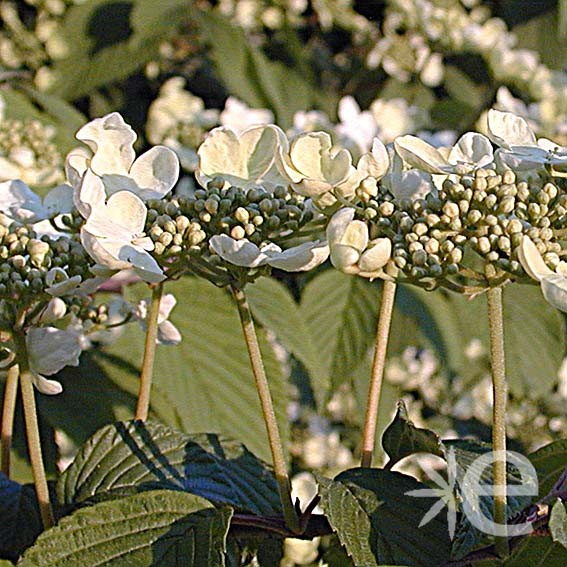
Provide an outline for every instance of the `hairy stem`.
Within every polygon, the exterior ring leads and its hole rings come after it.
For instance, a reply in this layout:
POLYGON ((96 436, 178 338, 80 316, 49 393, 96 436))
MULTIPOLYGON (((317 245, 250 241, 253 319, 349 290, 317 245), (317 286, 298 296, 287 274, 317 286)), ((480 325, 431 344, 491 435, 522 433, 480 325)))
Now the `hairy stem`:
POLYGON ((383 285, 376 337, 375 348, 367 400, 366 412, 363 431, 362 444, 361 467, 370 467, 372 463, 378 417, 379 406, 383 380, 387 348, 397 285, 395 282, 385 280, 383 285))
POLYGON ((14 419, 19 379, 19 366, 14 364, 8 369, 4 390, 0 440, 1 444, 1 471, 8 477, 10 476, 11 460, 11 448, 13 433, 14 419))
POLYGON ((138 397, 135 415, 135 418, 143 421, 147 420, 150 404, 153 369, 154 365, 158 327, 158 322, 160 305, 163 289, 163 284, 159 283, 153 287, 146 323, 146 333, 144 347, 144 353, 140 378, 138 397))
POLYGON ((283 446, 281 440, 268 382, 250 309, 244 291, 231 284, 230 288, 237 306, 239 314, 244 337, 247 347, 252 371, 255 379, 256 387, 259 397, 273 461, 274 471, 278 485, 280 498, 284 514, 285 523, 292 532, 297 533, 301 531, 298 517, 292 502, 290 484, 283 446))
POLYGON ((42 453, 34 391, 32 376, 29 370, 26 369, 21 372, 19 376, 24 414, 28 449, 33 473, 35 489, 43 525, 46 530, 54 525, 54 519, 50 501, 48 487, 42 453))
MULTIPOLYGON (((490 342, 490 350, 493 396, 493 412, 492 445, 495 456, 493 465, 494 493, 494 507, 493 516, 495 524, 506 525, 506 462, 505 458, 506 446, 506 422, 507 386, 505 372, 504 333, 503 320, 502 287, 491 287, 487 293, 490 342)), ((497 551, 501 557, 508 555, 508 545, 506 537, 498 537, 494 543, 497 551)))

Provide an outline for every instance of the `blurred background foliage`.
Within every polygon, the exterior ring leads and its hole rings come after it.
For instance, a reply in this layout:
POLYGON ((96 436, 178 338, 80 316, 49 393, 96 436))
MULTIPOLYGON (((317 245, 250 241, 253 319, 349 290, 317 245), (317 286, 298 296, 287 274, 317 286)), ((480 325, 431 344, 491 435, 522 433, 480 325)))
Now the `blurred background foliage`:
MULTIPOLYGON (((501 86, 526 106, 543 104, 532 75, 543 66, 560 78, 567 63, 567 0, 430 1, 435 10, 485 22, 494 17, 518 38, 514 50, 530 50, 534 69, 523 60, 507 75, 491 57, 490 49, 463 44, 444 29, 434 34, 409 1, 286 0, 195 0, 5 0, 0 3, 0 95, 4 102, 0 125, 37 120, 51 131, 50 138, 61 158, 51 162, 62 171, 64 153, 76 145, 73 134, 87 119, 119 110, 138 133, 138 152, 148 146, 146 126, 150 107, 167 78, 183 77, 190 92, 202 99, 207 109, 222 109, 230 95, 252 107, 268 109, 283 128, 292 128, 296 112, 318 109, 336 123, 339 100, 350 94, 364 110, 377 101, 404 100, 411 125, 402 133, 451 131, 457 134, 475 126, 484 111, 496 103, 501 86)), ((341 274, 324 265, 313 274, 293 276, 277 273, 250 286, 250 302, 261 331, 262 345, 279 417, 295 470, 311 468, 335 472, 354 463, 363 414, 381 285, 341 274)), ((411 418, 447 436, 470 435, 489 440, 490 391, 484 297, 469 301, 453 294, 402 287, 397 299, 380 428, 391 420, 398 397, 408 402, 411 418)), ((232 435, 264 459, 270 455, 235 310, 225 292, 202 280, 186 279, 167 286, 179 299, 171 318, 184 335, 178 347, 159 347, 152 409, 155 418, 186 432, 215 431, 232 435)), ((506 340, 511 401, 509 414, 511 446, 529 451, 561 436, 567 425, 567 376, 561 371, 565 350, 565 319, 544 301, 537 287, 511 287, 505 292, 506 340)), ((128 328, 117 340, 84 353, 80 369, 67 368, 60 376, 65 392, 39 401, 46 453, 59 456, 61 462, 102 424, 133 416, 142 344, 140 329, 128 328)), ((551 111, 539 112, 538 130, 565 144, 567 101, 564 90, 551 111)), ((29 480, 20 428, 16 449, 18 480, 29 480)), ((191 185, 192 173, 186 170, 180 184, 191 185)), ((135 298, 146 291, 133 287, 125 292, 135 298)))

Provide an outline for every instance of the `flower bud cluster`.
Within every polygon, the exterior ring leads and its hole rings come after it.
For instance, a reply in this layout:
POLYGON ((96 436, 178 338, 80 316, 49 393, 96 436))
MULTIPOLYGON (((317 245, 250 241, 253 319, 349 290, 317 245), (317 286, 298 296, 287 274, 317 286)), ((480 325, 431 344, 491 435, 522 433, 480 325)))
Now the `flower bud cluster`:
POLYGON ((36 302, 39 297, 46 295, 46 291, 74 277, 78 282, 91 278, 90 268, 93 263, 80 243, 72 238, 62 237, 54 241, 46 236, 40 238, 30 227, 14 222, 0 223, 0 299, 8 299, 19 307, 36 302))
POLYGON ((53 128, 44 125, 36 120, 24 121, 8 119, 0 120, 0 158, 3 166, 0 172, 0 180, 19 179, 32 186, 45 186, 54 184, 63 180, 63 162, 62 157, 52 139, 55 132, 53 128))
MULTIPOLYGON (((281 186, 269 191, 261 186, 245 191, 235 186, 223 187, 225 180, 218 178, 209 182, 206 188, 196 190, 193 197, 179 197, 172 200, 150 201, 146 231, 153 241, 155 248, 153 253, 166 267, 176 263, 176 269, 188 269, 187 260, 202 259, 217 265, 223 261, 209 250, 209 239, 216 235, 226 235, 237 241, 245 240, 260 247, 296 233, 313 219, 313 211, 305 207, 306 199, 281 186)), ((232 269, 227 262, 224 267, 232 269)))

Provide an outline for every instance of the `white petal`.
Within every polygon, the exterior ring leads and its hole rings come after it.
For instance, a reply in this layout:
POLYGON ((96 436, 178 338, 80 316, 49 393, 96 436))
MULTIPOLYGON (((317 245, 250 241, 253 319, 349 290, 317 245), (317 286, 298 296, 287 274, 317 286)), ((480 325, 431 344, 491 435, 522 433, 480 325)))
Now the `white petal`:
POLYGON ((48 379, 41 375, 37 373, 32 371, 32 375, 34 384, 38 391, 43 394, 50 395, 56 395, 61 393, 63 389, 61 384, 55 380, 48 379))
POLYGON ((80 235, 81 242, 86 251, 95 261, 106 269, 113 270, 119 270, 133 267, 129 263, 118 259, 113 254, 125 243, 121 241, 109 243, 107 239, 101 238, 97 235, 90 233, 83 225, 80 235), (110 253, 106 247, 102 243, 110 244, 110 253))
POLYGON ((552 306, 564 312, 567 312, 567 278, 560 274, 553 274, 544 276, 541 281, 542 292, 545 298, 552 306))
POLYGON ((303 271, 308 271, 321 264, 329 257, 329 248, 326 242, 313 241, 315 242, 306 242, 277 254, 272 255, 267 252, 271 257, 268 262, 273 267, 290 272, 303 271))
POLYGON ((389 168, 390 162, 388 152, 385 146, 378 138, 374 138, 371 153, 365 154, 361 157, 357 165, 357 170, 365 176, 369 176, 379 180, 385 175, 389 168))
POLYGON ((88 167, 88 165, 92 156, 91 152, 87 148, 81 147, 73 150, 67 154, 65 162, 65 170, 67 179, 74 188, 78 188, 81 182, 82 178, 88 167))
POLYGON ((326 237, 329 244, 332 247, 340 242, 349 224, 353 221, 355 213, 355 209, 351 207, 345 207, 338 210, 332 217, 326 229, 326 237))
POLYGON ((50 190, 44 199, 43 204, 49 217, 59 214, 67 214, 74 210, 74 190, 70 185, 62 184, 50 190))
POLYGON ((460 137, 455 145, 451 150, 449 154, 448 161, 452 164, 464 163, 473 165, 475 169, 484 167, 493 162, 493 149, 490 141, 486 136, 473 132, 469 132, 460 137))
POLYGON ((513 146, 536 145, 536 140, 535 135, 529 126, 526 120, 509 112, 503 112, 492 109, 489 110, 487 119, 488 123, 488 130, 490 139, 498 145, 508 149, 513 146))
POLYGON ((426 142, 415 136, 408 135, 398 137, 394 142, 395 149, 399 156, 407 163, 412 166, 429 173, 438 173, 438 174, 451 172, 454 169, 438 150, 426 142))
POLYGON ((169 321, 164 321, 158 325, 158 332, 156 340, 157 344, 174 345, 178 344, 182 341, 182 337, 179 331, 174 324, 169 321))
POLYGON ((142 200, 155 199, 161 199, 173 188, 179 176, 179 160, 175 152, 164 146, 155 146, 136 159, 131 168, 130 175, 134 180, 138 187, 135 192, 142 200))
POLYGON ((256 245, 246 240, 236 240, 226 235, 215 235, 210 238, 209 245, 212 250, 219 256, 226 261, 238 266, 247 267, 257 267, 266 264, 268 260, 268 256, 260 251, 256 245))
MULTIPOLYGON (((331 261, 334 267, 342 271, 346 271, 348 269, 356 266, 360 258, 360 252, 352 247, 345 245, 338 244, 331 247, 331 251, 330 255, 331 261)), ((357 266, 355 272, 359 271, 357 266)))
POLYGON ((554 272, 548 267, 536 246, 528 236, 524 235, 521 243, 517 250, 518 254, 518 258, 523 268, 530 277, 538 281, 541 281, 543 277, 547 277, 554 272))
POLYGON ((44 208, 40 197, 33 191, 21 180, 11 180, 0 183, 0 210, 9 216, 24 221, 29 221, 45 219, 48 215, 44 208))
POLYGON ((79 340, 79 336, 75 333, 53 327, 31 327, 26 334, 26 344, 28 351, 29 362, 31 369, 39 374, 52 375, 56 373, 66 366, 78 366, 81 352, 81 348, 79 340))
POLYGON ((93 208, 99 206, 104 205, 107 196, 104 185, 100 177, 96 175, 89 169, 87 169, 79 185, 75 187, 73 197, 75 206, 82 216, 86 218, 90 215, 93 208))
POLYGON ((142 233, 144 228, 147 215, 147 209, 145 204, 138 196, 131 192, 127 191, 122 191, 113 194, 108 200, 105 210, 108 219, 113 222, 130 231, 134 236, 142 233))
POLYGON ((76 137, 87 144, 93 150, 94 154, 89 165, 97 175, 110 174, 127 174, 135 157, 133 145, 137 137, 133 130, 123 119, 119 113, 115 112, 94 120, 85 125, 77 132, 76 137))
POLYGON ((386 238, 379 238, 370 242, 369 247, 362 254, 358 263, 360 270, 366 272, 374 272, 382 269, 390 259, 391 256, 392 246, 390 239, 386 238))
POLYGON ((160 300, 159 317, 158 322, 161 323, 168 319, 172 310, 175 306, 177 302, 176 297, 172 294, 164 294, 160 300))

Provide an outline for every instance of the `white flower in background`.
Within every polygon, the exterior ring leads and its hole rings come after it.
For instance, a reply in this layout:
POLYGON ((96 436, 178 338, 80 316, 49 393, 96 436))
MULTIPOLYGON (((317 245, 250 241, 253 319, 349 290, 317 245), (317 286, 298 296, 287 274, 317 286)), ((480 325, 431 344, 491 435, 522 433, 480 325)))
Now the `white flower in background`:
POLYGON ((285 134, 279 127, 270 124, 250 128, 239 135, 229 128, 219 127, 212 130, 198 149, 199 165, 195 175, 198 182, 205 188, 210 180, 217 176, 221 176, 228 186, 233 184, 241 188, 246 189, 262 184, 279 183, 283 182, 278 173, 275 164, 276 157, 285 134))
POLYGON ((292 141, 288 149, 282 147, 278 164, 282 175, 286 177, 294 190, 299 194, 311 197, 319 197, 326 193, 330 192, 337 186, 345 182, 355 171, 352 162, 351 154, 345 149, 334 149, 330 135, 325 132, 302 133, 292 141))
POLYGON ((524 49, 511 49, 505 46, 503 47, 498 46, 487 53, 488 60, 494 74, 502 82, 510 82, 514 83, 523 82, 527 82, 531 80, 539 66, 539 56, 536 51, 524 49))
POLYGON ((185 90, 185 79, 181 77, 172 77, 163 83, 157 99, 153 101, 149 108, 146 126, 148 141, 153 144, 163 144, 172 149, 177 153, 183 167, 189 171, 194 171, 198 164, 196 148, 201 142, 204 132, 219 124, 219 111, 215 109, 206 109, 202 99, 185 90))
POLYGON ((78 366, 81 350, 80 335, 75 332, 53 327, 31 327, 26 334, 26 344, 30 369, 32 373, 35 386, 43 394, 58 394, 63 390, 59 382, 45 378, 57 373, 66 366, 78 366))
POLYGON ((20 179, 0 182, 0 211, 12 219, 27 223, 35 223, 62 214, 71 212, 73 208, 73 189, 67 185, 60 185, 51 190, 43 200, 20 179))
POLYGON ((121 270, 127 268, 133 268, 136 274, 146 282, 153 283, 162 281, 165 277, 161 269, 154 258, 148 253, 154 249, 153 241, 143 233, 147 212, 147 208, 141 199, 133 193, 128 191, 121 191, 110 196, 107 202, 102 201, 95 204, 81 230, 81 242, 91 257, 101 266, 109 270, 121 270))
POLYGON ((496 154, 504 163, 514 170, 537 169, 546 165, 555 166, 567 166, 567 148, 559 146, 550 140, 543 138, 537 139, 526 120, 511 113, 491 109, 487 116, 488 134, 491 140, 500 147, 496 154))
POLYGON ((524 235, 520 246, 518 249, 518 256, 522 266, 528 275, 540 283, 542 292, 545 299, 556 308, 567 313, 567 263, 563 261, 558 262, 554 271, 549 268, 535 244, 528 236, 524 235))
POLYGON ((391 258, 392 245, 389 238, 377 238, 370 241, 367 223, 360 220, 354 220, 355 210, 346 206, 335 213, 328 225, 326 234, 330 250, 331 263, 339 270, 349 274, 354 274, 373 279, 379 277, 387 277, 383 269, 391 258))
POLYGON ((395 150, 402 159, 409 165, 426 172, 434 174, 469 173, 475 170, 489 166, 493 162, 494 156, 490 140, 481 134, 469 132, 462 135, 452 148, 436 148, 419 138, 410 135, 398 137, 394 143, 395 150))
POLYGON ((288 136, 292 138, 302 133, 320 131, 331 133, 335 127, 329 118, 327 114, 321 111, 312 110, 310 111, 299 111, 294 114, 293 119, 293 127, 288 132, 288 136))
MULTIPOLYGON (((168 320, 170 314, 177 302, 173 294, 166 294, 161 297, 158 319, 158 333, 156 339, 156 344, 173 345, 179 344, 182 338, 180 333, 173 323, 168 320)), ((148 314, 150 299, 143 299, 138 304, 135 313, 136 318, 139 320, 145 331, 146 325, 146 321, 148 314)))
POLYGON ((338 112, 338 116, 340 121, 335 130, 337 134, 352 141, 357 145, 359 154, 369 151, 373 139, 376 135, 378 127, 372 111, 361 111, 360 107, 353 96, 345 96, 339 101, 338 112))
POLYGON ((265 265, 291 272, 311 270, 325 261, 329 255, 329 249, 326 242, 315 241, 307 242, 283 251, 278 245, 271 243, 260 247, 244 239, 236 240, 226 235, 213 235, 209 243, 211 250, 224 260, 235 265, 243 267, 254 268, 265 265))
POLYGON ((221 125, 229 128, 238 134, 243 132, 253 126, 265 124, 270 124, 274 122, 274 115, 269 109, 252 109, 244 103, 233 97, 229 97, 226 101, 224 110, 220 113, 219 120, 221 125))
POLYGON ((498 89, 496 95, 496 99, 494 105, 494 109, 504 112, 508 112, 525 119, 532 130, 536 130, 540 121, 539 105, 535 103, 527 105, 520 99, 513 96, 509 89, 503 86, 498 89))
POLYGON ((423 110, 415 106, 411 105, 403 98, 394 98, 389 100, 376 99, 370 106, 371 111, 377 124, 378 130, 376 135, 386 144, 393 142, 399 136, 415 132, 427 123, 426 116, 423 110))
MULTIPOLYGON (((163 198, 173 187, 179 177, 179 161, 174 151, 164 146, 155 146, 137 158, 133 146, 137 136, 131 127, 125 123, 121 115, 115 112, 89 122, 77 132, 76 137, 87 145, 94 152, 88 163, 89 169, 102 180, 106 194, 109 196, 118 191, 131 191, 143 200, 163 198)), ((80 165, 77 164, 77 175, 80 175, 80 165)), ((76 191, 81 189, 75 185, 76 191)))

